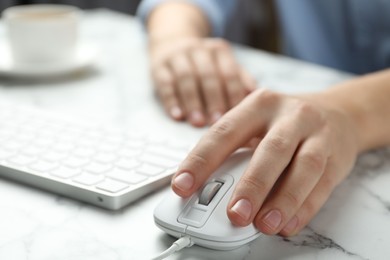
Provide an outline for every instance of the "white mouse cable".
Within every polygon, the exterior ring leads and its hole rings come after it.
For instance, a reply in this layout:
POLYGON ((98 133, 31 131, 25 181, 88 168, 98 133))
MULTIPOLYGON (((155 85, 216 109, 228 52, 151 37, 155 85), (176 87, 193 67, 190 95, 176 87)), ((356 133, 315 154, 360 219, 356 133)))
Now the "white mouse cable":
POLYGON ((194 244, 189 236, 183 236, 177 240, 166 250, 157 256, 151 259, 154 260, 160 260, 164 259, 169 256, 177 252, 186 247, 190 247, 194 244))

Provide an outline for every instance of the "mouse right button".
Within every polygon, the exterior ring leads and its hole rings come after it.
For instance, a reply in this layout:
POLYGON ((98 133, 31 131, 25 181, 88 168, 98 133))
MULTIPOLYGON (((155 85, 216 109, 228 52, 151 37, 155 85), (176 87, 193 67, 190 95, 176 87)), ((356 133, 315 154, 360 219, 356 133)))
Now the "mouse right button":
POLYGON ((213 181, 206 184, 206 185, 201 192, 200 196, 199 197, 199 204, 207 206, 209 204, 216 194, 220 189, 222 187, 223 183, 219 181, 213 181))

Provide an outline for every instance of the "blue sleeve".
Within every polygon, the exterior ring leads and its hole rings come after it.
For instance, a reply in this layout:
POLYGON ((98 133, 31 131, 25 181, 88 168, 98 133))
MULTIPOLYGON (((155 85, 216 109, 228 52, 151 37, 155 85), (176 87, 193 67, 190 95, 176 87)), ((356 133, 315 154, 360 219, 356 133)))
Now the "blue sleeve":
MULTIPOLYGON (((220 37, 224 33, 227 20, 232 12, 238 0, 184 0, 199 7, 203 11, 205 15, 208 19, 212 28, 212 35, 220 37)), ((171 1, 169 0, 143 0, 139 6, 137 13, 137 17, 138 15, 144 23, 152 10, 158 5, 164 2, 171 1)))

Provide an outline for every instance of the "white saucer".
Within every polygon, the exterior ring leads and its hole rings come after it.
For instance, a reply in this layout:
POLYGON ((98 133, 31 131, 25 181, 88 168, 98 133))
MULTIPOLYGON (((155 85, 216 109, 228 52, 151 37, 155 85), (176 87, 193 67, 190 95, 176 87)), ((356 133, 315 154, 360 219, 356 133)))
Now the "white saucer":
POLYGON ((14 64, 11 57, 11 53, 9 47, 5 42, 0 42, 0 76, 3 76, 15 78, 44 78, 51 77, 62 76, 86 69, 90 67, 94 63, 97 53, 96 48, 90 45, 86 44, 81 44, 76 53, 74 59, 70 62, 66 63, 62 63, 40 64, 38 67, 37 64, 14 64))

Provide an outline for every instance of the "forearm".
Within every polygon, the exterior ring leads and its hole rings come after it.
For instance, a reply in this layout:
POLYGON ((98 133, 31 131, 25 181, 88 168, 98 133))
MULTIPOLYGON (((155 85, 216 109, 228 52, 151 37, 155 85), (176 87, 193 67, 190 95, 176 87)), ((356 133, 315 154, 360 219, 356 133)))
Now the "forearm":
POLYGON ((359 150, 363 151, 383 146, 390 145, 390 69, 385 71, 374 73, 348 81, 325 91, 321 101, 334 107, 339 108, 346 112, 353 121, 356 129, 359 150))
POLYGON ((160 5, 152 12, 147 21, 147 28, 149 32, 150 42, 169 40, 178 37, 204 37, 210 34, 211 29, 208 20, 200 9, 194 5, 183 1, 168 1, 168 2, 160 5))

